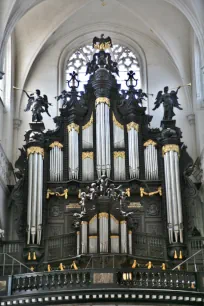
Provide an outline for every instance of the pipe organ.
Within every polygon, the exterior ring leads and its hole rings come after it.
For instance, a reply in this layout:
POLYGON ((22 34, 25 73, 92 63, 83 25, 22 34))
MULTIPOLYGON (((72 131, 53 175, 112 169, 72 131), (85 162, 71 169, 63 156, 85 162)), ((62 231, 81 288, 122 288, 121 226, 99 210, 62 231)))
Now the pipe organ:
POLYGON ((28 163, 28 189, 27 212, 27 244, 36 244, 40 245, 41 241, 42 229, 42 209, 43 201, 42 197, 43 191, 43 164, 44 152, 43 148, 39 147, 30 147, 27 149, 28 163))
POLYGON ((183 226, 189 222, 185 220, 183 190, 185 182, 182 178, 184 166, 188 164, 190 158, 182 145, 180 129, 176 127, 176 120, 162 120, 160 129, 153 129, 149 126, 153 116, 146 115, 146 108, 142 106, 141 97, 141 91, 134 84, 134 73, 130 71, 126 83, 127 89, 121 92, 115 77, 117 63, 112 62, 110 53, 103 50, 98 50, 89 64, 87 70, 90 78, 83 92, 78 92, 78 82, 76 73, 72 74, 69 83, 69 92, 63 91, 67 95, 60 110, 60 116, 54 118, 56 129, 52 131, 42 132, 44 127, 42 122, 32 122, 26 138, 25 153, 26 157, 21 157, 24 161, 25 167, 23 188, 27 218, 26 250, 34 248, 43 249, 42 239, 50 239, 48 245, 52 245, 45 256, 47 261, 56 259, 59 250, 63 251, 63 258, 70 255, 107 254, 146 256, 150 249, 154 256, 163 256, 162 260, 172 259, 175 252, 183 252, 186 248, 185 244, 189 231, 183 226), (169 240, 168 245, 165 238, 169 240))
POLYGON ((183 216, 182 212, 181 193, 180 185, 179 162, 179 149, 178 145, 167 144, 163 146, 162 150, 164 159, 165 175, 166 194, 167 208, 168 234, 169 232, 169 243, 179 242, 183 243, 183 216))

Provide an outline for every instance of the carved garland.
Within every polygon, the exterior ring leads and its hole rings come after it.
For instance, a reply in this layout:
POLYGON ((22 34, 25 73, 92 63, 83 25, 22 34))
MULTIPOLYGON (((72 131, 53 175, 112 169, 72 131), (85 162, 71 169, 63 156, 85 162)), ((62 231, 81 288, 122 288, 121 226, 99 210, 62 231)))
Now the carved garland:
POLYGON ((44 149, 40 147, 36 147, 32 146, 34 147, 29 147, 27 150, 27 156, 28 158, 30 154, 32 154, 36 153, 41 154, 44 159, 44 149))
POLYGON ((114 154, 114 159, 121 157, 119 158, 125 158, 125 152, 123 151, 115 151, 114 154))
POLYGON ((56 147, 61 148, 63 148, 63 146, 60 142, 56 141, 55 140, 52 144, 51 143, 49 147, 52 148, 56 147))
POLYGON ((82 128, 82 130, 84 130, 91 126, 93 123, 93 114, 92 114, 90 119, 82 128))
POLYGON ((179 146, 174 144, 166 144, 168 145, 164 145, 162 148, 162 156, 164 156, 167 152, 172 151, 177 152, 179 157, 180 155, 179 146))
POLYGON ((162 187, 158 187, 157 191, 152 192, 148 192, 150 193, 144 191, 144 188, 141 187, 140 190, 140 196, 143 197, 144 195, 151 196, 156 194, 160 194, 158 195, 162 196, 162 187))
POLYGON ((93 160, 94 153, 92 152, 82 152, 82 160, 89 158, 93 160))
POLYGON ((95 101, 95 106, 96 106, 101 103, 105 103, 106 104, 110 107, 110 99, 106 97, 98 97, 95 101))
POLYGON ((79 132, 79 125, 75 124, 76 123, 72 123, 68 125, 67 128, 68 132, 70 133, 72 130, 73 128, 78 134, 79 132))
POLYGON ((132 128, 136 130, 137 131, 139 131, 139 124, 138 124, 134 122, 129 122, 131 123, 127 124, 127 131, 130 131, 132 128))
POLYGON ((155 146, 157 145, 157 143, 150 139, 144 143, 144 144, 142 145, 146 147, 150 145, 155 146))
POLYGON ((58 197, 65 197, 66 200, 68 197, 68 189, 65 189, 63 193, 61 194, 58 192, 51 191, 50 189, 47 189, 47 192, 46 199, 49 199, 50 197, 50 195, 54 195, 58 197))

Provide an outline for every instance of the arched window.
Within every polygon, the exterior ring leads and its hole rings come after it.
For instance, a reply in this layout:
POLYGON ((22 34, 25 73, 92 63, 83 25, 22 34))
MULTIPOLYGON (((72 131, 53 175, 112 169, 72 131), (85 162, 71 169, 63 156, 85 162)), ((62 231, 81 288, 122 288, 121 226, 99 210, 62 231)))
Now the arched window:
MULTIPOLYGON (((114 74, 119 84, 121 84, 121 89, 127 89, 125 81, 128 78, 127 73, 131 70, 135 71, 135 76, 138 80, 137 88, 141 88, 142 85, 141 82, 140 65, 137 57, 128 47, 116 44, 117 45, 113 45, 112 49, 105 50, 111 54, 112 60, 118 63, 119 75, 114 74)), ((74 52, 67 61, 66 66, 66 80, 70 79, 69 73, 73 72, 73 70, 78 73, 78 79, 80 80, 80 84, 79 89, 80 91, 84 90, 84 84, 86 84, 90 76, 86 74, 86 64, 91 61, 95 52, 98 52, 90 45, 86 45, 88 46, 81 47, 74 52)))

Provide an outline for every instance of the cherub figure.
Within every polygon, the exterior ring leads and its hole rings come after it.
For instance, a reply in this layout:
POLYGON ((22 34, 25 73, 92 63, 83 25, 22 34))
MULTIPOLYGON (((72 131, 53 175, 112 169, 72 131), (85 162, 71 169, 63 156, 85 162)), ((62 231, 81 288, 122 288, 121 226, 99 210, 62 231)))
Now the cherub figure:
POLYGON ((148 98, 147 94, 142 91, 144 90, 140 89, 137 91, 137 97, 139 106, 141 106, 142 108, 143 104, 143 100, 147 100, 144 98, 148 98))

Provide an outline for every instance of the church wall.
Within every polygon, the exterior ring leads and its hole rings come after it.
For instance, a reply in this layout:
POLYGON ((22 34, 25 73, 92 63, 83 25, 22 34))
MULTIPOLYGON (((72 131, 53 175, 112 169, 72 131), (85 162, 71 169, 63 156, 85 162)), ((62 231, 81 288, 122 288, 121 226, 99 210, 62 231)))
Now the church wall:
MULTIPOLYGON (((157 92, 163 89, 164 86, 169 85, 170 88, 174 88, 182 83, 178 71, 168 53, 160 46, 140 35, 135 34, 134 41, 140 45, 144 52, 147 64, 147 76, 148 92, 154 94, 154 97, 149 96, 149 113, 154 116, 151 125, 153 128, 160 127, 160 121, 162 120, 163 112, 162 106, 154 112, 152 110, 157 92)), ((57 116, 57 103, 54 98, 58 93, 59 82, 58 75, 58 65, 61 51, 67 46, 67 39, 65 38, 60 40, 57 44, 48 48, 38 56, 31 70, 25 87, 29 90, 33 90, 38 88, 42 90, 41 94, 47 94, 49 99, 52 104, 50 111, 52 117, 57 116)), ((177 126, 181 128, 183 132, 184 141, 188 148, 189 153, 195 158, 196 157, 195 148, 195 140, 193 128, 190 126, 186 117, 189 113, 189 108, 183 87, 179 92, 179 101, 184 111, 175 110, 177 123, 177 126)), ((27 102, 27 98, 24 94, 22 101, 20 116, 22 123, 19 132, 18 141, 18 145, 23 144, 23 134, 29 127, 29 122, 31 122, 31 113, 26 113, 23 111, 27 102)), ((47 129, 53 129, 54 125, 51 118, 44 114, 44 122, 47 129)), ((122 45, 126 43, 120 39, 119 40, 122 45)), ((67 89, 66 84, 65 84, 63 89, 67 89)), ((129 43, 128 47, 131 47, 129 43)))

